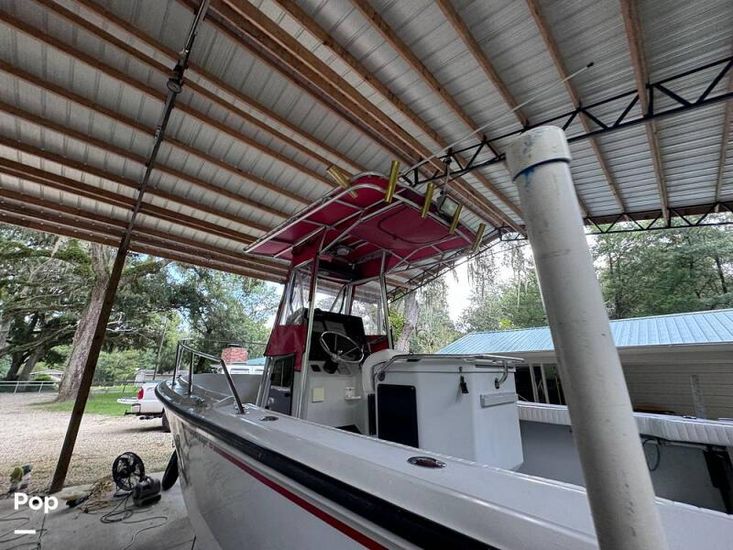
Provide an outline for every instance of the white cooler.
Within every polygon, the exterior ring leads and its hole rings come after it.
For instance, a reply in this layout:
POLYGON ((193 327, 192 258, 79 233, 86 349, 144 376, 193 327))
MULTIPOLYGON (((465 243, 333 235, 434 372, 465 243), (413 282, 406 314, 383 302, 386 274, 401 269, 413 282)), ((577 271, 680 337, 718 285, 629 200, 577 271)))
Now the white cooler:
POLYGON ((501 468, 516 469, 523 463, 523 456, 518 414, 514 369, 510 367, 508 376, 497 389, 497 381, 501 381, 504 368, 493 361, 467 356, 406 356, 396 357, 390 365, 376 376, 377 433, 380 438, 501 468))

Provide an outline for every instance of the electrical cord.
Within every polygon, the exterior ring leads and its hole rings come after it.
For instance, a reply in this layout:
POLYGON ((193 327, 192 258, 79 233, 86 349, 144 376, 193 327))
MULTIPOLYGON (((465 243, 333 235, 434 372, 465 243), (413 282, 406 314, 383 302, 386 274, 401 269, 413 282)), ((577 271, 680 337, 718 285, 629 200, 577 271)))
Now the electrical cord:
POLYGON ((162 520, 155 524, 144 527, 134 532, 128 545, 123 548, 123 550, 128 550, 133 546, 138 535, 146 531, 164 526, 168 521, 168 516, 160 515, 131 520, 134 515, 139 514, 141 510, 128 507, 128 504, 132 496, 132 492, 123 493, 117 492, 114 496, 116 499, 122 497, 112 509, 100 516, 100 522, 104 524, 121 523, 128 525, 133 525, 155 520, 162 520))
POLYGON ((661 460, 661 450, 659 442, 651 437, 647 437, 642 440, 642 447, 645 452, 645 456, 648 468, 650 472, 656 471, 660 464, 661 460), (657 445, 655 447, 656 451, 656 455, 655 460, 652 466, 649 462, 649 457, 646 452, 646 447, 647 443, 656 441, 657 445))
MULTIPOLYGON (((20 521, 24 521, 19 525, 15 526, 10 530, 0 534, 0 546, 29 537, 26 533, 7 538, 8 535, 28 524, 33 519, 29 516, 24 516, 14 517, 22 511, 18 510, 0 518, 0 523, 20 521)), ((40 535, 46 531, 43 527, 45 524, 45 515, 44 514, 42 528, 35 531, 39 536, 39 540, 25 542, 9 547, 2 546, 7 550, 16 550, 22 548, 29 550, 33 550, 40 549, 40 535)))

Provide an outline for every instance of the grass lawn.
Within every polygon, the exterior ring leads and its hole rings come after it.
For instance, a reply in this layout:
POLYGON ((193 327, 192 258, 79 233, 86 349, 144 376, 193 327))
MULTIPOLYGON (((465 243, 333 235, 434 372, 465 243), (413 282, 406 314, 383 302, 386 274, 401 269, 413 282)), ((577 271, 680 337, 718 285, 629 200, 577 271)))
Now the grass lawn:
MULTIPOLYGON (((123 397, 135 397, 138 388, 132 386, 128 386, 123 393, 122 386, 102 389, 93 389, 90 395, 85 409, 85 413, 97 414, 115 416, 121 416, 130 408, 116 402, 117 399, 123 397)), ((74 401, 69 399, 69 401, 58 403, 43 403, 37 405, 49 411, 69 412, 73 409, 74 401)))

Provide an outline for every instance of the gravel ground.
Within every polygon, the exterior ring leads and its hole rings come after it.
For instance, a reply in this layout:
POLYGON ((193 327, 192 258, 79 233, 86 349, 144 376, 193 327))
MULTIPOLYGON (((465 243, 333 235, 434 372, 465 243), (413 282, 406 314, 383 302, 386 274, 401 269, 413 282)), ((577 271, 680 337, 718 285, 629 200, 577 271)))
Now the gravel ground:
MULTIPOLYGON (((69 412, 51 412, 32 404, 48 402, 54 398, 48 395, 28 395, 0 394, 0 483, 0 494, 6 494, 9 486, 9 475, 13 467, 29 463, 33 466, 30 492, 43 491, 50 483, 62 444, 69 418, 69 412)), ((162 431, 160 419, 142 421, 134 416, 106 416, 90 414, 84 416, 66 481, 66 486, 90 483, 111 472, 111 466, 116 456, 126 451, 133 451, 143 459, 146 470, 151 472, 164 470, 172 451, 172 435, 162 431)))

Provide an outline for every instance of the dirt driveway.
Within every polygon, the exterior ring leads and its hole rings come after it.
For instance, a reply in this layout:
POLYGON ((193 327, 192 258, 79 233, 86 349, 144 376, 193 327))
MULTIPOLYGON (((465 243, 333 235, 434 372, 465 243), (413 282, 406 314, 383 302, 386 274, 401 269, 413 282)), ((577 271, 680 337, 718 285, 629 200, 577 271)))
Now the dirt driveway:
MULTIPOLYGON (((33 465, 31 491, 42 491, 50 483, 62 444, 69 418, 69 413, 48 411, 32 404, 47 402, 54 398, 48 395, 22 394, 0 394, 0 483, 0 494, 5 494, 9 486, 9 476, 13 467, 29 463, 33 465)), ((107 416, 88 414, 83 419, 66 481, 66 486, 90 483, 111 472, 111 466, 116 456, 126 451, 133 451, 143 459, 147 472, 163 471, 172 451, 172 435, 162 431, 159 419, 143 421, 133 416, 107 416)))

